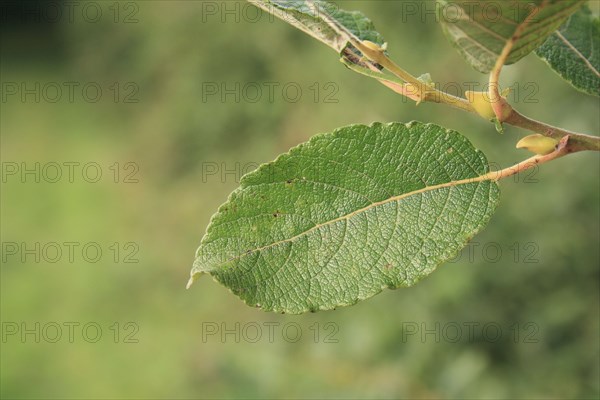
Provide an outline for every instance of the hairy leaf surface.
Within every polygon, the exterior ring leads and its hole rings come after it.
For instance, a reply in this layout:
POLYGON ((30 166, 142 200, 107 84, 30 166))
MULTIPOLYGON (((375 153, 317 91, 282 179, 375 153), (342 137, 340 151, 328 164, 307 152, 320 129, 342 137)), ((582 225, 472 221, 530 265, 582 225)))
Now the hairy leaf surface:
POLYGON ((536 54, 548 63, 550 67, 564 79, 580 90, 593 95, 600 96, 600 19, 593 16, 589 8, 584 6, 567 20, 559 30, 552 34, 544 44, 536 50, 536 54))
POLYGON ((468 178, 475 178, 488 172, 488 164, 483 154, 474 148, 464 136, 436 125, 413 122, 408 124, 398 123, 348 126, 327 134, 319 135, 242 178, 239 186, 213 217, 196 255, 191 282, 207 272, 250 305, 277 312, 300 313, 350 305, 379 293, 382 289, 411 286, 432 272, 438 265, 454 256, 487 222, 495 209, 499 195, 497 184, 491 181, 470 182, 468 178))

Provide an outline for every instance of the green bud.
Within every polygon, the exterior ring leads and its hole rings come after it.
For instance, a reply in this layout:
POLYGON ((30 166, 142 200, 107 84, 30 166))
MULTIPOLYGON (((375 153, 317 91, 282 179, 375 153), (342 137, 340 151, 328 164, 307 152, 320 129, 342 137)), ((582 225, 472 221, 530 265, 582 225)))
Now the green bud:
POLYGON ((491 120, 496 117, 490 101, 488 93, 484 92, 466 91, 465 95, 470 104, 477 113, 483 118, 487 120, 491 120))
POLYGON ((556 146, 559 142, 558 140, 539 134, 536 134, 527 136, 522 139, 517 143, 516 148, 524 148, 536 154, 541 155, 545 155, 551 153, 555 150, 556 146))

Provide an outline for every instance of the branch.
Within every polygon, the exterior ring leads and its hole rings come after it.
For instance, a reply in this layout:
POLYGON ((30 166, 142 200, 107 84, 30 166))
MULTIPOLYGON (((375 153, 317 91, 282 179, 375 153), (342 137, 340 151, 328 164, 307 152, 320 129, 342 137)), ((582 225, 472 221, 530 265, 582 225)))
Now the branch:
POLYGON ((541 8, 544 8, 549 1, 545 0, 539 7, 535 8, 517 28, 511 38, 507 41, 490 74, 489 81, 489 91, 490 103, 498 121, 501 123, 505 122, 518 127, 556 139, 560 139, 566 136, 570 136, 572 145, 581 150, 585 150, 600 151, 600 138, 588 135, 573 132, 552 126, 529 118, 520 113, 511 106, 500 94, 499 80, 501 71, 506 62, 515 43, 521 36, 524 30, 541 8))
MULTIPOLYGON (((422 102, 431 102, 445 104, 468 112, 477 113, 468 100, 439 90, 434 87, 423 82, 400 67, 385 54, 385 49, 367 41, 362 41, 344 27, 331 18, 328 14, 320 10, 320 14, 323 19, 330 27, 343 36, 357 49, 362 53, 362 57, 367 59, 375 65, 380 65, 395 76, 393 77, 385 74, 378 69, 369 65, 370 69, 363 66, 357 61, 361 57, 354 53, 346 54, 341 60, 346 66, 354 71, 376 79, 381 83, 392 90, 414 101, 418 104, 422 102)), ((557 139, 570 136, 570 149, 600 151, 600 138, 570 131, 555 127, 529 118, 519 113, 499 94, 499 79, 500 73, 514 45, 537 12, 533 10, 528 16, 523 23, 518 26, 510 40, 506 44, 490 75, 489 95, 491 105, 497 118, 500 123, 505 123, 557 139)), ((311 0, 306 1, 314 11, 319 11, 318 6, 311 0)), ((548 0, 544 1, 536 10, 546 6, 548 0)))
MULTIPOLYGON (((357 42, 352 44, 357 48, 369 59, 385 67, 393 73, 395 77, 386 76, 383 72, 369 70, 343 58, 341 61, 351 70, 376 79, 381 83, 396 92, 417 102, 432 102, 444 104, 469 112, 476 113, 467 100, 438 90, 428 85, 425 92, 420 90, 423 83, 414 77, 421 85, 417 86, 410 83, 405 83, 403 78, 405 73, 397 74, 401 69, 382 52, 376 52, 372 49, 357 42)), ((497 93, 501 101, 500 112, 504 114, 503 122, 532 132, 541 134, 559 140, 566 136, 570 137, 571 146, 575 146, 581 150, 600 151, 600 138, 598 137, 575 132, 552 126, 525 116, 520 113, 509 104, 497 93)), ((490 83, 490 89, 494 86, 490 83)))
POLYGON ((467 100, 437 90, 429 86, 425 95, 414 85, 406 82, 396 76, 390 76, 379 70, 373 70, 365 68, 343 57, 340 61, 350 69, 361 74, 375 79, 384 85, 397 93, 409 98, 418 104, 424 101, 430 102, 441 103, 469 112, 475 112, 467 100))
POLYGON ((484 175, 474 178, 469 179, 468 182, 479 182, 488 180, 497 181, 517 174, 537 166, 573 153, 585 150, 580 148, 572 139, 568 134, 560 140, 556 146, 554 151, 546 155, 536 155, 512 166, 498 171, 492 171, 484 175))
POLYGON ((507 118, 504 122, 509 124, 515 126, 556 139, 560 139, 567 136, 571 138, 571 146, 578 148, 580 150, 585 150, 600 151, 600 137, 573 132, 560 128, 555 127, 527 117, 521 114, 513 108, 507 118))

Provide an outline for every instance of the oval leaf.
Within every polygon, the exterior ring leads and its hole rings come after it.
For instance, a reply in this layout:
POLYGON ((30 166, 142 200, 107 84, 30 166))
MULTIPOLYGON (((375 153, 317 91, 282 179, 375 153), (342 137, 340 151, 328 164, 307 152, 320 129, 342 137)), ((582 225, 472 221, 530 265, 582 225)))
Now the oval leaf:
POLYGON ((544 43, 547 37, 551 34, 574 12, 583 4, 586 0, 508 0, 504 1, 490 0, 437 0, 438 12, 444 31, 450 40, 471 65, 480 72, 487 73, 491 71, 509 39, 513 38, 515 42, 504 64, 511 64, 516 62, 544 43))
POLYGON ((548 63, 550 67, 573 86, 582 91, 600 97, 600 19, 593 16, 589 8, 585 6, 569 18, 559 30, 552 34, 544 44, 535 51, 538 56, 548 63))
POLYGON ((471 182, 467 180, 488 173, 488 164, 483 154, 474 148, 464 136, 436 125, 413 122, 408 124, 398 123, 348 126, 327 134, 321 134, 242 178, 239 186, 213 217, 196 255, 191 282, 207 272, 250 305, 271 311, 293 313, 330 309, 355 303, 379 293, 382 289, 411 286, 430 273, 441 263, 451 258, 487 223, 497 204, 499 191, 496 183, 489 181, 471 182))

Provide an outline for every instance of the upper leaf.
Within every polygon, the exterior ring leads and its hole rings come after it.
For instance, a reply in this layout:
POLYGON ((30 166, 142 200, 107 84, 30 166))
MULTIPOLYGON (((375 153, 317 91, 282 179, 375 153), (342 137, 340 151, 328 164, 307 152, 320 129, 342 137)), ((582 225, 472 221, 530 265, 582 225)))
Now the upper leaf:
POLYGON ((438 14, 445 33, 471 65, 480 72, 487 73, 491 71, 509 39, 515 40, 513 46, 504 64, 511 64, 516 62, 538 47, 574 12, 583 4, 586 0, 505 0, 501 1, 491 0, 437 0, 438 14))
POLYGON ((600 96, 600 19, 593 16, 589 8, 584 6, 567 20, 559 30, 552 34, 544 44, 536 50, 536 54, 548 63, 551 68, 576 88, 593 95, 600 96))
POLYGON ((384 43, 383 39, 379 33, 375 31, 373 23, 363 14, 357 11, 347 11, 340 9, 332 2, 317 0, 313 2, 315 7, 311 7, 305 0, 247 0, 252 4, 276 16, 321 41, 341 53, 348 45, 348 39, 342 30, 336 29, 329 24, 326 19, 328 17, 362 41, 367 40, 380 45, 384 43))
POLYGON ((321 134, 242 178, 240 185, 214 215, 198 250, 192 271, 192 282, 202 273, 209 273, 250 305, 277 312, 301 313, 350 305, 379 293, 382 289, 411 286, 430 273, 441 263, 453 257, 487 222, 496 207, 499 195, 497 184, 491 181, 474 182, 470 180, 488 172, 487 160, 463 135, 435 125, 414 122, 405 125, 400 123, 347 126, 329 134, 321 134))

